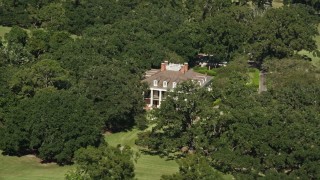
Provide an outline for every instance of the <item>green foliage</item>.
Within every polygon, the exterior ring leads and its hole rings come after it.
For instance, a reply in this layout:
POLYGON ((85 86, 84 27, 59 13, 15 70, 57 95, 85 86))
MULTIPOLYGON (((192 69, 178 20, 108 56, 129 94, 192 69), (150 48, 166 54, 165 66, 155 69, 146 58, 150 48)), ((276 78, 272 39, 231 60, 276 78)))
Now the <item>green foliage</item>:
POLYGON ((38 17, 41 23, 41 26, 49 29, 56 30, 62 30, 64 27, 67 21, 67 18, 65 14, 65 10, 62 5, 62 4, 55 3, 51 3, 41 8, 38 13, 38 17))
POLYGON ((94 66, 88 69, 82 81, 84 84, 84 90, 88 98, 94 102, 95 109, 108 128, 116 131, 132 127, 134 124, 134 117, 142 113, 144 104, 142 95, 144 89, 140 82, 140 78, 135 69, 135 65, 127 61, 123 63, 118 61, 113 61, 106 65, 94 66))
MULTIPOLYGON (((266 65, 271 73, 268 77, 268 91, 259 95, 246 90, 249 86, 237 86, 241 89, 234 89, 232 84, 226 84, 229 90, 227 94, 222 93, 224 98, 218 108, 222 112, 217 121, 216 129, 220 129, 218 138, 209 140, 209 153, 212 158, 212 162, 214 167, 224 172, 231 172, 236 178, 253 179, 266 175, 267 178, 276 177, 280 177, 288 179, 299 178, 306 179, 312 179, 318 176, 318 172, 311 168, 319 159, 317 155, 319 143, 317 128, 317 123, 320 117, 317 111, 319 111, 319 95, 314 92, 317 92, 319 80, 308 62, 299 61, 291 60, 273 61, 266 65)), ((219 73, 220 77, 216 78, 213 83, 215 83, 223 75, 219 73)), ((215 94, 215 88, 212 92, 215 94)))
POLYGON ((11 180, 20 179, 31 180, 35 179, 39 179, 40 176, 42 180, 59 179, 64 179, 65 173, 67 173, 70 169, 71 171, 72 166, 65 166, 61 167, 56 164, 52 163, 40 163, 38 158, 34 156, 30 155, 20 157, 10 156, 6 156, 1 153, 3 152, 0 152, 0 162, 1 160, 0 169, 0 177, 3 179, 11 180), (19 170, 19 173, 17 173, 17 170, 19 170))
POLYGON ((75 155, 75 160, 78 166, 76 170, 66 175, 66 180, 92 179, 96 180, 105 179, 134 179, 135 174, 134 173, 134 165, 132 159, 133 154, 129 147, 125 146, 120 146, 116 148, 104 144, 97 148, 90 146, 86 148, 82 148, 77 151, 75 155))
POLYGON ((26 10, 27 6, 27 2, 25 1, 20 1, 3 0, 1 3, 0 10, 1 8, 2 15, 0 19, 1 24, 4 25, 8 26, 19 25, 25 27, 29 26, 31 23, 31 21, 26 10))
POLYGON ((71 32, 77 34, 82 34, 82 32, 86 27, 90 27, 96 25, 112 24, 118 21, 127 14, 136 6, 138 1, 134 0, 135 1, 120 1, 112 0, 108 1, 102 0, 94 0, 90 1, 79 1, 79 3, 75 3, 72 1, 68 1, 64 3, 66 14, 67 20, 67 29, 71 32))
POLYGON ((189 80, 188 82, 181 83, 173 92, 169 93, 165 100, 159 109, 156 110, 154 116, 157 122, 155 127, 153 127, 151 132, 149 131, 140 134, 137 144, 146 148, 152 152, 156 152, 165 155, 173 155, 170 153, 177 153, 184 152, 184 153, 198 150, 199 146, 198 145, 197 131, 201 129, 201 125, 206 125, 201 121, 210 121, 210 117, 215 113, 209 111, 214 110, 211 108, 209 98, 205 96, 205 91, 189 80))
POLYGON ((23 46, 25 46, 27 42, 28 36, 27 32, 21 28, 20 28, 16 26, 14 26, 10 31, 9 33, 5 34, 4 39, 5 37, 5 41, 9 44, 7 45, 18 44, 19 44, 23 46))
POLYGON ((225 179, 221 173, 211 167, 210 164, 209 160, 202 156, 196 155, 190 155, 185 158, 179 161, 179 172, 175 174, 172 175, 162 176, 162 180, 182 180, 199 179, 208 180, 217 179, 217 180, 221 179, 225 179))
POLYGON ((30 68, 22 69, 15 73, 12 78, 10 82, 10 87, 13 92, 18 95, 31 97, 35 94, 37 90, 44 88, 53 87, 57 89, 69 89, 70 83, 68 80, 68 72, 60 66, 59 62, 52 60, 42 60, 31 66, 30 68))
POLYGON ((41 29, 31 30, 31 36, 28 41, 27 46, 27 48, 32 55, 34 55, 34 57, 39 59, 41 55, 47 55, 51 53, 53 54, 55 53, 59 53, 60 48, 69 43, 73 43, 73 41, 69 33, 64 32, 60 31, 48 31, 41 29))
MULTIPOLYGON (((0 44, 0 123, 1 148, 12 154, 34 153, 47 161, 53 160, 68 164, 72 159, 74 151, 83 146, 99 144, 100 125, 111 131, 125 130, 134 126, 143 130, 148 125, 144 115, 142 95, 144 88, 140 83, 144 70, 152 68, 157 68, 164 59, 173 62, 188 62, 193 66, 197 60, 196 56, 199 52, 208 54, 209 62, 215 64, 226 61, 235 61, 213 72, 195 68, 196 71, 215 76, 210 92, 187 83, 170 93, 163 105, 155 114, 155 126, 151 130, 141 134, 138 143, 147 151, 175 157, 195 152, 200 157, 187 159, 182 163, 181 174, 175 174, 169 178, 187 178, 209 174, 214 174, 213 167, 226 173, 232 173, 239 179, 276 178, 287 178, 314 179, 318 177, 319 145, 318 138, 319 86, 318 72, 307 62, 282 59, 288 57, 299 57, 295 54, 304 49, 316 55, 314 37, 317 33, 314 25, 318 23, 318 19, 314 17, 315 11, 310 8, 296 5, 298 3, 306 4, 318 10, 319 3, 315 1, 300 1, 284 2, 292 5, 277 9, 267 8, 271 1, 259 0, 251 2, 259 8, 250 8, 246 0, 233 1, 225 0, 174 1, 170 0, 120 0, 94 0, 90 1, 70 0, 40 0, 18 1, 2 0, 0 4, 0 25, 31 27, 35 28, 29 35, 21 28, 13 27, 0 44), (247 64, 248 60, 255 60, 258 68, 267 74, 267 91, 257 95, 258 71, 251 72, 247 64), (69 32, 81 36, 71 39, 69 32), (278 59, 279 63, 271 61, 264 63, 267 59, 278 59)), ((160 161, 158 157, 144 155, 143 163, 149 160, 160 161)), ((138 164, 139 172, 143 175, 143 166, 138 164)), ((83 176, 83 171, 78 171, 75 175, 83 176)))
POLYGON ((169 175, 177 172, 178 170, 178 165, 175 160, 171 160, 164 158, 162 158, 156 155, 152 155, 143 153, 144 152, 139 151, 139 147, 135 144, 136 139, 139 137, 136 135, 142 131, 135 129, 130 130, 130 131, 107 134, 105 137, 106 143, 107 141, 110 146, 116 147, 120 144, 123 146, 130 146, 134 153, 139 153, 137 161, 135 159, 135 174, 137 179, 141 180, 160 179, 162 174, 163 175, 169 175))
POLYGON ((25 47, 28 41, 28 36, 27 32, 23 29, 16 26, 14 26, 9 32, 4 35, 4 40, 5 40, 4 44, 5 45, 0 47, 1 48, 0 52, 2 57, 3 57, 1 61, 5 65, 18 65, 18 66, 26 64, 33 61, 34 60, 32 56, 27 50, 25 47))
POLYGON ((85 147, 89 145, 93 145, 97 146, 101 140, 101 124, 96 117, 92 110, 92 104, 88 99, 63 91, 58 91, 51 89, 44 89, 31 99, 23 99, 16 107, 12 107, 6 116, 4 126, 0 129, 3 133, 3 139, 1 140, 3 144, 2 148, 6 154, 21 155, 30 152, 37 154, 43 161, 56 161, 60 164, 65 164, 71 162, 75 151, 81 147, 85 147))
POLYGON ((309 1, 303 0, 284 0, 284 2, 283 0, 284 4, 288 5, 295 4, 301 4, 299 3, 306 5, 313 7, 313 8, 319 12, 320 8, 320 4, 319 0, 313 0, 309 1))
POLYGON ((49 38, 49 34, 47 33, 43 30, 33 30, 31 33, 31 37, 29 41, 28 42, 28 48, 31 54, 32 53, 36 58, 39 57, 41 53, 42 54, 48 51, 49 47, 48 43, 47 42, 49 38))
POLYGON ((212 88, 212 96, 216 99, 221 99, 222 103, 224 101, 230 101, 226 98, 232 94, 233 95, 239 99, 229 99, 233 101, 228 104, 232 105, 236 106, 242 103, 240 99, 242 99, 242 95, 247 95, 257 90, 251 86, 247 86, 248 83, 250 83, 249 70, 248 65, 245 59, 240 59, 230 62, 226 67, 222 67, 218 69, 217 70, 217 75, 213 80, 211 88, 212 88))
POLYGON ((1 48, 1 56, 3 56, 2 63, 5 65, 12 65, 19 66, 27 64, 34 61, 34 59, 33 57, 24 46, 18 43, 9 45, 2 47, 1 48))
POLYGON ((78 81, 82 77, 86 70, 92 66, 96 66, 106 61, 106 58, 98 52, 102 49, 102 46, 89 39, 85 38, 81 39, 78 39, 73 42, 73 41, 66 42, 65 44, 61 46, 62 47, 53 52, 52 57, 54 59, 58 59, 61 64, 62 67, 69 70, 72 77, 78 81))
POLYGON ((252 58, 258 62, 261 66, 262 61, 267 58, 279 58, 279 59, 292 56, 295 52, 304 49, 311 51, 315 49, 316 45, 314 39, 311 38, 317 34, 318 34, 315 23, 317 23, 312 15, 314 15, 312 11, 302 6, 292 6, 276 9, 269 9, 262 17, 258 18, 254 24, 250 41, 250 46, 252 58))
POLYGON ((139 130, 143 130, 147 128, 148 126, 148 121, 146 117, 146 114, 140 114, 135 117, 135 121, 136 125, 139 130))
POLYGON ((267 8, 272 6, 272 4, 273 0, 253 0, 252 3, 257 7, 260 9, 269 9, 267 8))
POLYGON ((205 32, 203 34, 204 38, 204 42, 203 51, 204 52, 211 55, 209 60, 214 63, 224 62, 225 61, 229 61, 233 58, 235 53, 243 51, 243 46, 248 40, 249 33, 248 35, 249 30, 247 25, 241 22, 229 12, 220 13, 212 17, 208 18, 204 21, 203 27, 205 32))
MULTIPOLYGON (((5 122, 5 118, 4 117, 9 108, 15 103, 15 98, 14 96, 9 89, 7 81, 8 77, 10 77, 11 73, 11 69, 2 67, 0 65, 0 128, 3 127, 3 123, 5 122)), ((1 148, 1 140, 0 142, 0 150, 1 148)), ((1 131, 0 133, 1 135, 1 131)))

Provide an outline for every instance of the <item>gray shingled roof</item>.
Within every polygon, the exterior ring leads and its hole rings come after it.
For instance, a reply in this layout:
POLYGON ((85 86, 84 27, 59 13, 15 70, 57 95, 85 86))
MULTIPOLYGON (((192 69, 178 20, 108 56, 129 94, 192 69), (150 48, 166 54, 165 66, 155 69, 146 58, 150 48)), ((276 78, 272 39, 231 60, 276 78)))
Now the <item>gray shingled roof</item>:
POLYGON ((141 82, 146 82, 149 86, 151 88, 170 89, 172 89, 173 83, 174 81, 178 84, 181 82, 188 80, 192 80, 199 81, 201 82, 201 86, 205 86, 207 83, 211 81, 212 77, 202 74, 193 71, 193 69, 188 70, 185 74, 179 71, 169 71, 171 70, 162 71, 153 69, 146 72, 146 74, 145 79, 141 82), (163 82, 167 80, 167 87, 163 87, 163 82), (157 86, 154 86, 154 80, 157 80, 157 86))

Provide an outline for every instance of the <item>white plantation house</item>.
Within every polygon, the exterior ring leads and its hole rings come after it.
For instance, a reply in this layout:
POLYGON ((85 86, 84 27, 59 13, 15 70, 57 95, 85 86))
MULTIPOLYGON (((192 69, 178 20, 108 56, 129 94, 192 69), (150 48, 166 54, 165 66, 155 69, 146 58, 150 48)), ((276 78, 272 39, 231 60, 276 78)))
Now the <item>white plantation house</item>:
POLYGON ((148 108, 155 108, 160 107, 161 103, 166 97, 166 93, 174 88, 180 83, 187 80, 192 80, 198 83, 202 87, 206 85, 211 81, 212 77, 202 74, 195 72, 191 69, 189 69, 188 63, 180 64, 168 63, 168 61, 163 62, 165 63, 161 63, 161 69, 152 69, 146 72, 145 79, 141 82, 145 82, 149 85, 149 90, 144 93, 144 98, 148 108))

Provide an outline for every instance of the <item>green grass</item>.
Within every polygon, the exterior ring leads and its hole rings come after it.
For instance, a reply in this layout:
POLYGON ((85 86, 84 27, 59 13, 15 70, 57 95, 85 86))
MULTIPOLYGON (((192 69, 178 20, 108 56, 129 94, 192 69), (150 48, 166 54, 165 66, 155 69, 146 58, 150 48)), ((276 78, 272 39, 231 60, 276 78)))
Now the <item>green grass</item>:
MULTIPOLYGON (((165 158, 161 158, 158 156, 154 156, 143 154, 141 152, 141 154, 135 165, 135 168, 136 178, 140 180, 153 180, 160 179, 161 175, 167 175, 172 174, 178 171, 178 165, 175 161, 171 160, 166 160, 165 158)), ((135 140, 137 139, 137 135, 140 131, 136 129, 134 129, 134 130, 126 132, 117 133, 109 135, 106 136, 106 140, 111 146, 115 146, 119 144, 123 145, 127 145, 131 147, 134 152, 139 152, 138 148, 135 144, 135 140)))
POLYGON ((194 71, 202 74, 206 74, 210 76, 215 76, 216 74, 216 73, 213 69, 209 70, 208 67, 203 67, 197 66, 193 68, 194 71))
MULTIPOLYGON (((304 50, 302 50, 298 52, 298 54, 307 56, 307 57, 311 58, 312 62, 313 65, 320 69, 320 56, 316 56, 313 52, 311 52, 304 50)), ((313 38, 315 39, 318 51, 320 51, 320 35, 317 36, 313 38)), ((318 32, 320 32, 320 23, 318 26, 318 32)))
POLYGON ((272 7, 275 8, 279 8, 283 6, 283 0, 273 0, 272 3, 272 7))
POLYGON ((260 71, 258 69, 254 68, 253 67, 249 73, 250 81, 249 83, 250 85, 259 86, 259 75, 260 71))
MULTIPOLYGON (((66 173, 74 167, 72 166, 66 166, 62 167, 57 165, 53 163, 45 164, 41 164, 39 159, 33 156, 25 156, 21 157, 7 156, 0 155, 0 180, 31 180, 35 179, 39 180, 54 179, 64 179, 66 173)), ((153 180, 160 179, 161 175, 168 174, 166 175, 172 174, 178 171, 178 166, 176 162, 172 160, 169 161, 164 158, 160 158, 159 156, 154 156, 143 154, 142 153, 135 165, 136 173, 136 178, 140 180, 153 180)), ((111 135, 106 135, 106 140, 110 145, 115 146, 118 144, 127 145, 131 147, 134 152, 139 152, 138 148, 134 143, 137 138, 137 133, 141 131, 135 129, 127 132, 116 133, 111 135)))
POLYGON ((71 169, 72 166, 67 166, 61 167, 53 163, 45 164, 40 163, 39 159, 33 156, 26 156, 20 157, 6 156, 0 155, 0 180, 49 180, 56 179, 54 180, 63 179, 67 171, 71 169))
MULTIPOLYGON (((9 32, 10 32, 10 31, 12 27, 0 26, 0 38, 1 36, 3 40, 4 39, 4 35, 9 32)), ((81 36, 78 36, 73 34, 69 36, 73 39, 81 38, 81 36)), ((28 29, 23 29, 26 30, 29 35, 31 35, 31 31, 28 29)))
MULTIPOLYGON (((0 155, 0 180, 47 180, 52 179, 57 180, 64 179, 66 173, 70 170, 74 168, 74 166, 59 166, 54 163, 44 164, 40 163, 40 159, 33 156, 25 156, 21 157, 7 156, 0 155)), ((167 160, 158 156, 153 155, 149 155, 141 153, 140 156, 135 164, 135 168, 136 178, 140 180, 155 180, 159 179, 163 175, 169 175, 178 172, 178 164, 173 160, 167 160)), ((134 152, 139 152, 138 148, 135 144, 135 140, 137 139, 137 135, 140 131, 134 128, 132 131, 117 133, 105 136, 106 141, 112 146, 115 146, 119 144, 126 145, 130 146, 134 152)), ((225 177, 226 180, 231 180, 232 176, 227 174, 225 177)))
POLYGON ((11 27, 0 26, 0 37, 4 38, 4 35, 10 31, 11 29, 11 27))
MULTIPOLYGON (((178 172, 178 165, 175 161, 171 160, 167 160, 158 156, 152 155, 153 156, 150 155, 142 154, 142 152, 140 157, 135 165, 135 169, 136 177, 139 180, 155 180, 159 179, 163 175, 169 175, 178 172)), ((137 138, 137 134, 142 131, 140 131, 136 129, 133 129, 132 131, 117 133, 105 136, 106 141, 112 146, 117 146, 118 144, 130 146, 134 152, 139 152, 139 148, 135 145, 135 141, 137 138)), ((226 175, 224 176, 225 180, 232 180, 234 179, 232 175, 226 175)))

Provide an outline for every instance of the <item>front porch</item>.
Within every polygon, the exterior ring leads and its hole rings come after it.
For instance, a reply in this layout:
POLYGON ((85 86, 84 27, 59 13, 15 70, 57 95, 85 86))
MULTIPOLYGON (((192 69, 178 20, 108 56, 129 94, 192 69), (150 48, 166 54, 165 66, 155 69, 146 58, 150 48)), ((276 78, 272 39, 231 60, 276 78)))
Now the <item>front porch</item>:
POLYGON ((166 95, 166 90, 162 89, 155 89, 151 88, 151 89, 144 93, 144 99, 146 103, 147 109, 158 108, 161 106, 161 102, 165 99, 166 95))

